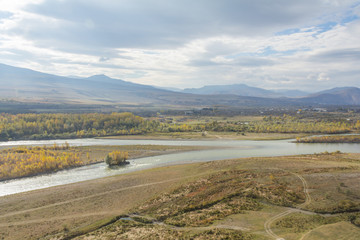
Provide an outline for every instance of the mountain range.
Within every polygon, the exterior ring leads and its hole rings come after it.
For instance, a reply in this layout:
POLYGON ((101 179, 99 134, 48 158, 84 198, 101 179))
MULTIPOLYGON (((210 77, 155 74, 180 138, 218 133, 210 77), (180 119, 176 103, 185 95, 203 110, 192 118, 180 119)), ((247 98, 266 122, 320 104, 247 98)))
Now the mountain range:
POLYGON ((9 66, 10 65, 0 64, 0 98, 29 102, 70 103, 103 104, 126 104, 138 106, 206 106, 214 105, 237 106, 275 106, 298 105, 360 105, 360 88, 352 87, 335 88, 328 90, 310 94, 295 90, 288 90, 276 91, 253 87, 248 86, 244 84, 209 86, 196 89, 185 89, 181 91, 173 91, 162 88, 133 83, 108 77, 104 75, 96 75, 88 78, 66 77, 43 73, 28 69, 9 66))
POLYGON ((290 97, 304 97, 310 94, 307 92, 296 90, 268 90, 260 88, 254 87, 249 86, 245 84, 233 84, 231 85, 216 85, 206 86, 199 88, 186 88, 181 92, 196 94, 204 94, 208 95, 219 94, 231 94, 243 96, 262 97, 269 98, 290 97))

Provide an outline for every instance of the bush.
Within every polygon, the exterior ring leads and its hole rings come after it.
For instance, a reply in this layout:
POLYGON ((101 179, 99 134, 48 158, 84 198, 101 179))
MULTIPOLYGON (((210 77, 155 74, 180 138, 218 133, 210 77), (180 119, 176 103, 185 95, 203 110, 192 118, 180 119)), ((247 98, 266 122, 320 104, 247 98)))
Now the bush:
POLYGON ((118 151, 114 151, 110 153, 105 157, 105 162, 110 166, 126 164, 129 162, 125 161, 128 159, 128 152, 118 151))

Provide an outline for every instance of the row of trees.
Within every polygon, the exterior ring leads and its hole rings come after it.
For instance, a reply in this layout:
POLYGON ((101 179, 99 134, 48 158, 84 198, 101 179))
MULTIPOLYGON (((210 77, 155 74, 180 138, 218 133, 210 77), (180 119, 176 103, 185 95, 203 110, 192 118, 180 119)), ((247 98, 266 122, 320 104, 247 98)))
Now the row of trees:
POLYGON ((19 114, 15 115, 2 113, 4 114, 0 114, 0 140, 31 139, 43 139, 66 138, 72 138, 91 137, 113 135, 119 135, 140 134, 156 130, 159 127, 160 123, 155 121, 149 121, 142 118, 131 113, 122 113, 102 114, 98 113, 82 114, 19 114))
POLYGON ((36 147, 30 148, 20 147, 9 149, 4 150, 0 152, 0 180, 4 180, 14 178, 35 175, 41 173, 50 172, 75 166, 79 166, 83 165, 83 161, 81 159, 79 154, 74 152, 68 151, 62 151, 57 148, 69 149, 65 144, 64 146, 40 147, 36 147))
POLYGON ((360 130, 360 121, 354 122, 343 120, 329 121, 331 120, 322 120, 314 121, 306 120, 287 115, 284 115, 280 117, 268 116, 264 117, 262 121, 236 122, 224 122, 220 123, 215 121, 202 126, 197 127, 203 128, 207 131, 243 132, 268 133, 320 133, 324 134, 345 133, 349 132, 353 130, 360 130))
POLYGON ((322 136, 314 137, 302 138, 298 138, 297 137, 296 142, 301 143, 360 143, 360 136, 358 135, 345 135, 343 136, 322 136))
POLYGON ((191 124, 169 124, 154 120, 146 120, 131 113, 115 113, 109 114, 91 113, 89 114, 19 114, 15 115, 9 114, 0 114, 0 140, 33 139, 41 139, 74 138, 123 135, 134 135, 155 132, 200 132, 207 131, 230 132, 279 133, 319 133, 323 134, 342 133, 346 133, 355 130, 360 130, 360 121, 355 122, 343 120, 320 120, 312 121, 288 115, 284 115, 279 117, 269 116, 264 117, 262 121, 234 122, 227 121, 221 122, 215 121, 207 123, 191 124))

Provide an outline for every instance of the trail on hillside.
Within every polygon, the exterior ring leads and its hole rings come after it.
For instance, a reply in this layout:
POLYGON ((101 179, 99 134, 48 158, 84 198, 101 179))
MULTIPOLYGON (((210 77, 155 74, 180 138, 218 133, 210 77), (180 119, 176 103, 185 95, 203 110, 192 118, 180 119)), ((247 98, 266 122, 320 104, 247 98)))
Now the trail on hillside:
MULTIPOLYGON (((271 227, 272 223, 292 213, 301 211, 300 208, 302 208, 307 205, 311 203, 311 197, 308 191, 308 184, 306 180, 300 175, 296 173, 292 172, 289 172, 297 177, 301 180, 303 186, 305 197, 305 202, 297 206, 296 209, 290 209, 284 212, 278 214, 267 220, 264 224, 264 226, 266 233, 277 240, 282 240, 284 239, 280 237, 274 233, 271 229, 271 227)), ((286 170, 277 168, 273 168, 273 169, 280 170, 288 172, 286 170)))

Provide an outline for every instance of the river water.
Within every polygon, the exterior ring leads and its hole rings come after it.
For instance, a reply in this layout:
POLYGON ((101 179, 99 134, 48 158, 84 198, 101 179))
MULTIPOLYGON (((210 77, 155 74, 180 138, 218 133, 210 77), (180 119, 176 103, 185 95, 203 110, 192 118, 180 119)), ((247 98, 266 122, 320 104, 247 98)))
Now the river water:
POLYGON ((163 140, 128 140, 106 139, 72 139, 68 140, 54 140, 32 141, 13 141, 0 143, 0 148, 24 145, 29 146, 55 144, 53 143, 62 144, 66 142, 73 146, 112 145, 165 145, 188 146, 205 146, 214 147, 214 149, 179 153, 129 160, 130 164, 116 169, 109 169, 105 163, 100 163, 92 165, 60 171, 55 173, 0 182, 0 196, 2 196, 39 189, 93 179, 141 170, 160 166, 217 160, 246 157, 276 156, 318 153, 326 151, 331 152, 339 150, 343 152, 360 153, 360 144, 304 144, 294 143, 290 140, 253 141, 243 140, 225 140, 199 141, 191 140, 187 141, 163 140))

